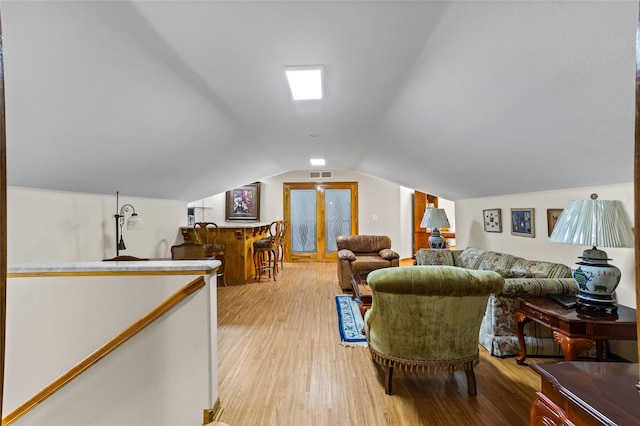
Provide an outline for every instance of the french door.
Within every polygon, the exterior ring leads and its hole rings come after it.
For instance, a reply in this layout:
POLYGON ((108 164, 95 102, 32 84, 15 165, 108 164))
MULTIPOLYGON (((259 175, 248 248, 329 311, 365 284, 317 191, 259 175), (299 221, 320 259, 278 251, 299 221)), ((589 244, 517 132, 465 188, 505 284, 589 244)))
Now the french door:
POLYGON ((307 182, 303 183, 283 183, 284 217, 289 222, 286 261, 335 261, 337 257, 336 236, 358 234, 358 191, 357 182, 316 183, 307 182))

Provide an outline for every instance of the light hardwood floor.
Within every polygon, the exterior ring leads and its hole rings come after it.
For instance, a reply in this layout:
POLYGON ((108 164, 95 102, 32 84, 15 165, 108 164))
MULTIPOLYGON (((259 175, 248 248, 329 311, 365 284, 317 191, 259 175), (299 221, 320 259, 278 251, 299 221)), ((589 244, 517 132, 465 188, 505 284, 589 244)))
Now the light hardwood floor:
MULTIPOLYGON (((219 420, 231 426, 258 425, 298 426, 303 425, 527 425, 530 407, 541 380, 529 367, 516 365, 514 358, 500 359, 489 356, 484 348, 480 348, 481 360, 475 370, 478 389, 477 397, 468 397, 464 372, 438 374, 394 372, 394 395, 385 396, 381 372, 373 362, 366 347, 346 347, 340 346, 334 295, 342 293, 337 283, 335 263, 287 263, 275 281, 218 288, 219 397, 222 409, 219 420)), ((527 362, 558 362, 562 359, 529 358, 527 362)))

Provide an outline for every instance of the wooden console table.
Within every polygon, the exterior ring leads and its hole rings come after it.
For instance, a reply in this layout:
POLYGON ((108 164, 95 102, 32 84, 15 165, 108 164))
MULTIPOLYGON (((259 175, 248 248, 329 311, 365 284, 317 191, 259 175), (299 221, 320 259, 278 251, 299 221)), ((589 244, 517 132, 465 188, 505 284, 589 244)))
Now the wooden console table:
POLYGON ((517 364, 523 364, 526 358, 526 346, 524 338, 524 327, 527 321, 533 320, 553 330, 553 339, 561 345, 566 362, 576 360, 579 352, 591 349, 596 340, 597 360, 602 361, 605 357, 605 340, 637 340, 636 313, 634 309, 623 306, 619 306, 616 314, 608 314, 586 309, 566 308, 548 297, 533 297, 528 299, 518 298, 520 305, 519 309, 515 314, 515 322, 516 330, 522 353, 516 358, 517 364))
POLYGON ((640 423, 640 396, 636 387, 638 380, 638 363, 588 362, 563 362, 555 364, 536 364, 529 366, 542 377, 541 392, 536 392, 537 398, 530 409, 530 425, 560 426, 569 425, 636 425, 640 423))
MULTIPOLYGON (((253 242, 265 237, 270 223, 227 223, 219 225, 219 234, 216 242, 225 244, 226 248, 225 253, 225 280, 227 284, 244 284, 248 283, 254 279, 255 271, 253 260, 253 242)), ((193 227, 181 227, 180 230, 185 242, 196 242, 194 231, 193 227)))

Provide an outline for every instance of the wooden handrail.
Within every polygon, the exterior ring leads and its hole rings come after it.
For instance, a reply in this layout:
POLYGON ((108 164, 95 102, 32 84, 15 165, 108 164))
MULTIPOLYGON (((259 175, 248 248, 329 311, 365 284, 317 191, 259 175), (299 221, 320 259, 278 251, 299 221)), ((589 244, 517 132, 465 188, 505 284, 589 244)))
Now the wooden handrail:
POLYGON ((43 389, 24 403, 18 407, 2 419, 2 426, 10 425, 71 381, 112 352, 124 343, 193 293, 205 286, 205 282, 204 277, 200 276, 186 285, 168 298, 113 339, 104 345, 43 389))

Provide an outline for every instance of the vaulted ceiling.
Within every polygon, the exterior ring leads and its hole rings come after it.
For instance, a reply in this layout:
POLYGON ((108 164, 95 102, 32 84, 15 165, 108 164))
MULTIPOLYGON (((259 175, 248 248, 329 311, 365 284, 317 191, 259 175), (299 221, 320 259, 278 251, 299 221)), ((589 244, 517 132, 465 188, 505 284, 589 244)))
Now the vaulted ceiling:
POLYGON ((632 182, 635 103, 635 45, 638 16, 638 1, 139 1, 2 1, 0 5, 5 67, 8 185, 60 190, 173 199, 191 201, 287 171, 311 169, 310 157, 326 157, 326 170, 354 170, 453 200, 466 198, 628 182, 632 182), (285 79, 284 65, 325 65, 326 98, 321 101, 293 102, 285 79))

